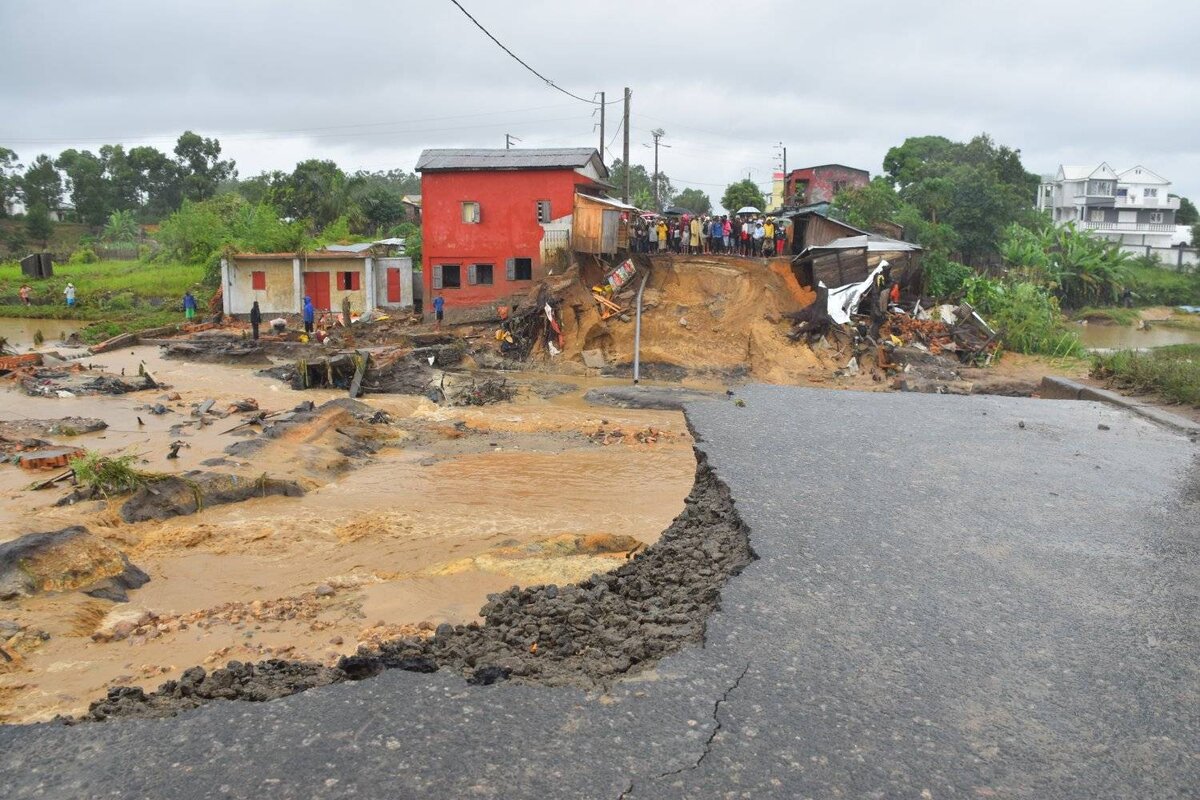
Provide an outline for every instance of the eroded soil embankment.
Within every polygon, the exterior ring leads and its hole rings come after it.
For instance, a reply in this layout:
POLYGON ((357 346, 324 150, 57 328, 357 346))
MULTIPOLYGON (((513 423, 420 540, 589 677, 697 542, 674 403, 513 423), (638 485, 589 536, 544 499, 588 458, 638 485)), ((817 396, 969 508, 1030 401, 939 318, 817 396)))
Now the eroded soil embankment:
POLYGON ((536 586, 492 595, 483 610, 484 624, 442 625, 431 639, 399 639, 342 659, 335 667, 277 659, 251 664, 235 662, 209 673, 197 666, 151 693, 135 687, 117 687, 91 705, 87 714, 75 721, 98 721, 123 717, 166 717, 217 699, 260 701, 278 698, 318 686, 369 677, 390 668, 430 673, 444 667, 457 670, 473 683, 488 684, 507 679, 540 684, 601 688, 624 675, 636 673, 686 644, 702 641, 708 616, 718 607, 721 587, 756 557, 750 546, 748 530, 736 512, 728 489, 716 476, 698 451, 695 481, 682 512, 664 532, 660 540, 616 569, 570 586, 536 586))

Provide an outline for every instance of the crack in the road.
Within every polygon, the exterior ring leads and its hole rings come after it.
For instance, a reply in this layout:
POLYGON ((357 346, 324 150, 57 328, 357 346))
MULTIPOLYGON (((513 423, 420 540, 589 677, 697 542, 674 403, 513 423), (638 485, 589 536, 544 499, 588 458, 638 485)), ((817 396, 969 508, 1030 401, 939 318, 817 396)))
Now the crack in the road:
MULTIPOLYGON (((721 707, 739 687, 742 681, 749 671, 752 662, 747 662, 744 668, 734 681, 727 687, 720 697, 715 700, 711 716, 715 724, 713 729, 705 741, 702 750, 695 763, 659 774, 654 780, 657 780, 697 769, 712 750, 716 736, 722 730, 723 726, 719 713, 721 707)), ((625 800, 632 796, 635 782, 631 781, 628 787, 618 796, 618 800, 625 800)))

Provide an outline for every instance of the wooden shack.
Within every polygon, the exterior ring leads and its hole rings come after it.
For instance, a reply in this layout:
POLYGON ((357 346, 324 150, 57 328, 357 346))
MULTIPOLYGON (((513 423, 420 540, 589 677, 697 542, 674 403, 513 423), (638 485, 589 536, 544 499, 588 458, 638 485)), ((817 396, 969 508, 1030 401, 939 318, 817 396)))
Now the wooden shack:
POLYGON ((576 193, 571 224, 571 248, 574 252, 597 254, 614 254, 628 249, 630 215, 638 212, 637 208, 614 199, 602 196, 576 193))

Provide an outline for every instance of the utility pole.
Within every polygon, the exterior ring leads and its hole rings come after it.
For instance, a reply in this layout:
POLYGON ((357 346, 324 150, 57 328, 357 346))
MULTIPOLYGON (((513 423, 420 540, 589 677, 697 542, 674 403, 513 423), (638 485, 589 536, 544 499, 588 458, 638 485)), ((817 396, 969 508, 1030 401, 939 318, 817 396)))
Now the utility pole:
POLYGON ((628 204, 630 199, 630 182, 631 172, 629 160, 630 156, 630 113, 631 91, 627 86, 624 90, 623 137, 623 161, 625 172, 625 182, 622 201, 628 204))
POLYGON ((512 142, 519 142, 523 140, 510 134, 505 133, 505 149, 511 149, 512 142))
POLYGON ((605 92, 600 91, 600 106, 599 151, 602 164, 605 160, 605 113, 606 109, 605 100, 605 92))
MULTIPOLYGON (((658 128, 651 132, 654 142, 653 197, 656 211, 661 210, 661 206, 659 194, 659 154, 660 140, 665 134, 664 129, 658 128)), ((670 145, 663 144, 662 147, 670 147, 670 145)))

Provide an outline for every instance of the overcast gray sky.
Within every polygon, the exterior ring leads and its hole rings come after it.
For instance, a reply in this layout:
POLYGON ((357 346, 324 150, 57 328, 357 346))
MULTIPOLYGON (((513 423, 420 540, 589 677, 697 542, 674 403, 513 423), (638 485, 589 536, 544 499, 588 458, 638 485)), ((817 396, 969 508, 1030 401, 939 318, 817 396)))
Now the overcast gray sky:
MULTIPOLYGON (((1001 143, 1020 148, 1028 170, 1053 173, 1059 163, 1143 164, 1173 181, 1176 194, 1200 196, 1200 3, 1106 0, 1078 3, 891 0, 684 2, 625 1, 461 0, 464 6, 512 50, 558 84, 586 98, 601 90, 618 100, 625 85, 632 88, 631 160, 651 164, 650 129, 666 129, 660 165, 678 187, 701 187, 717 201, 726 183, 750 174, 765 186, 778 162, 777 142, 787 144, 789 168, 837 161, 879 173, 885 150, 912 135, 938 134, 961 140, 985 130, 1001 143)), ((25 164, 38 153, 120 142, 169 148, 184 128, 219 138, 244 177, 313 157, 333 159, 346 169, 412 168, 422 147, 503 146, 505 132, 521 137, 523 146, 581 146, 599 143, 592 108, 546 87, 492 43, 448 0, 207 0, 203 2, 0 0, 0 44, 5 55, 0 91, 0 144, 16 150, 25 164)), ((620 104, 609 106, 609 138, 620 117, 620 104)), ((605 160, 620 156, 617 136, 605 160)))

